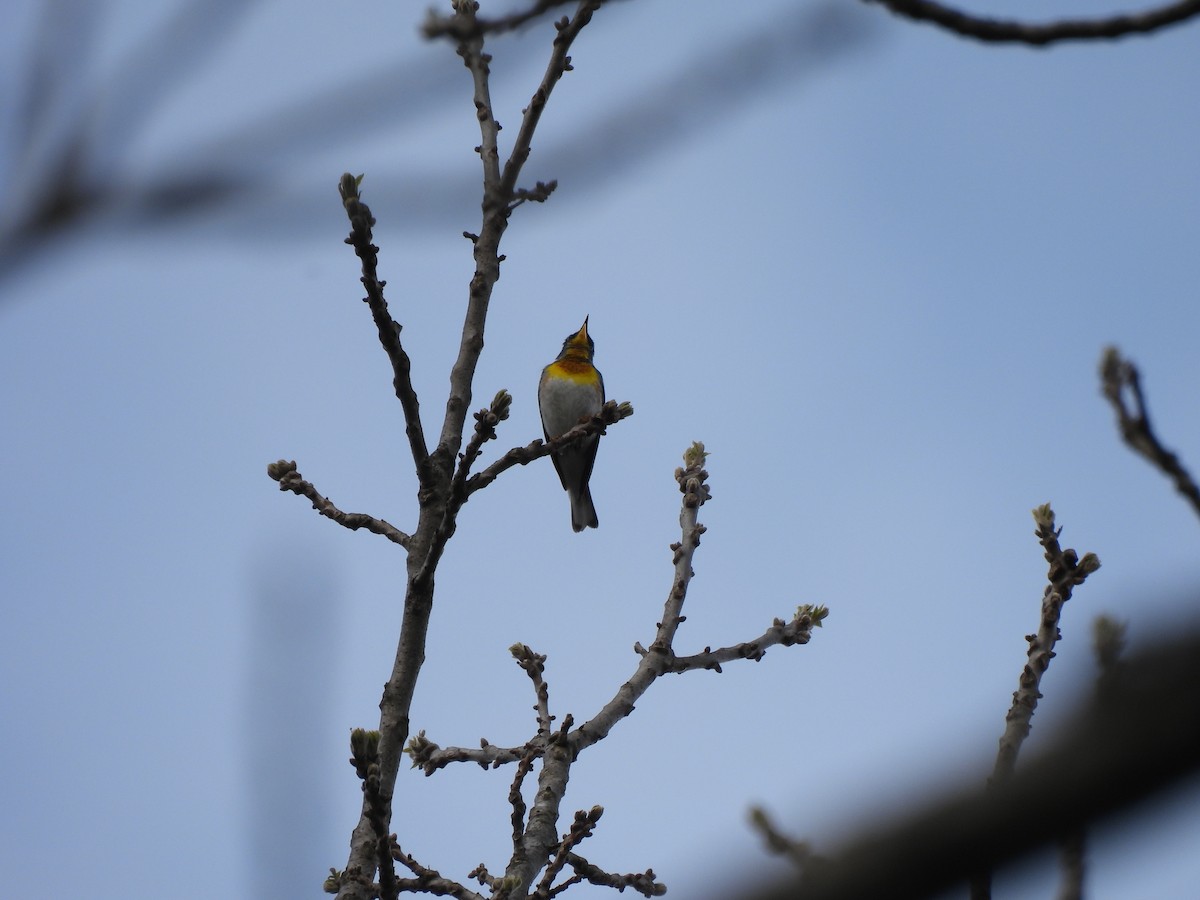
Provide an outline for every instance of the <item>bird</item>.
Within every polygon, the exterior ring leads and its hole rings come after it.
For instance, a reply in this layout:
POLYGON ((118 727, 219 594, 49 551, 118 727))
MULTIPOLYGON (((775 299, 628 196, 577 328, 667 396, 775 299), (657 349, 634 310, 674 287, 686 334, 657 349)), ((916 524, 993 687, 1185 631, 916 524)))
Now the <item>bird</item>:
MULTIPOLYGON (((538 400, 545 438, 551 440, 569 431, 583 419, 599 414, 605 401, 603 377, 593 364, 594 342, 588 333, 588 316, 582 327, 564 340, 562 349, 557 358, 543 369, 539 383, 538 400)), ((552 460, 564 489, 569 493, 572 527, 575 532, 598 527, 598 519, 591 496, 589 484, 598 447, 599 436, 594 434, 552 454, 552 460)))

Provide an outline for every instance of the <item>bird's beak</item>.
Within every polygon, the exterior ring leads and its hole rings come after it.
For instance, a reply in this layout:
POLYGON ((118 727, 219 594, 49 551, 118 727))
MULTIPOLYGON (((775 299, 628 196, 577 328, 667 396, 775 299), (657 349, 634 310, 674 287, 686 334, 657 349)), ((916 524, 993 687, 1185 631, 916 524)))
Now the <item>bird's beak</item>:
POLYGON ((589 316, 585 316, 585 320, 581 329, 580 332, 583 336, 587 337, 587 329, 589 316))

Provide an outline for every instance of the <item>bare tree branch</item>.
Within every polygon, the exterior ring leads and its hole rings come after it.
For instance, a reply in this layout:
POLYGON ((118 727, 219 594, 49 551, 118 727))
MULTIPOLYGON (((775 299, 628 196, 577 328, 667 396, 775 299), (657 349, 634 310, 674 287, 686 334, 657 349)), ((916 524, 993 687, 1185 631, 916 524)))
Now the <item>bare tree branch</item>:
MULTIPOLYGON (((642 659, 634 674, 596 715, 569 736, 576 755, 605 737, 620 719, 630 714, 636 702, 659 676, 701 669, 721 671, 721 664, 738 659, 760 660, 769 646, 790 646, 809 642, 813 628, 821 626, 829 611, 825 606, 801 605, 789 623, 777 618, 763 634, 747 642, 683 657, 676 656, 673 647, 675 632, 686 619, 681 612, 693 571, 692 562, 705 527, 697 521, 697 510, 709 499, 708 474, 703 467, 706 454, 698 442, 685 455, 685 467, 676 470, 676 478, 684 495, 680 517, 683 541, 672 545, 675 574, 654 639, 648 650, 639 641, 634 648, 642 659)), ((453 762, 473 762, 485 767, 517 762, 528 752, 545 748, 545 735, 540 733, 520 748, 502 748, 483 740, 479 749, 453 747, 443 748, 426 738, 424 730, 405 747, 415 766, 421 767, 427 775, 453 762)), ((501 461, 514 466, 513 456, 527 454, 543 455, 560 442, 579 439, 592 431, 599 416, 579 426, 554 441, 509 451, 501 461)), ((518 649, 524 645, 515 645, 514 656, 520 660, 518 649)))
POLYGON ((533 898, 548 898, 553 895, 552 888, 555 880, 567 864, 572 852, 582 841, 591 836, 604 811, 602 806, 592 806, 590 811, 577 811, 570 829, 559 843, 545 869, 537 887, 533 893, 533 898))
POLYGON ((697 442, 684 455, 685 466, 676 470, 676 479, 684 496, 680 516, 682 540, 672 545, 675 574, 654 639, 648 649, 635 645, 641 660, 632 677, 622 685, 612 699, 571 737, 577 753, 603 739, 620 720, 632 712, 637 701, 660 675, 677 670, 672 667, 682 662, 681 671, 694 668, 719 668, 720 662, 738 658, 761 658, 760 648, 774 643, 804 644, 810 639, 812 627, 817 627, 828 612, 824 607, 801 607, 789 625, 777 624, 756 641, 719 651, 710 651, 680 660, 674 653, 673 642, 678 628, 685 620, 682 609, 692 575, 694 554, 705 528, 697 519, 698 510, 711 496, 704 467, 706 456, 703 445, 697 442))
MULTIPOLYGON (((675 573, 651 649, 634 645, 641 658, 635 673, 591 720, 573 731, 573 717, 566 716, 561 727, 550 733, 551 714, 543 674, 545 658, 520 643, 509 649, 530 677, 535 688, 538 729, 536 736, 520 748, 499 748, 483 740, 479 749, 441 748, 420 732, 404 749, 428 775, 452 762, 474 762, 486 768, 519 761, 519 770, 509 799, 513 806, 514 851, 498 890, 498 896, 523 896, 548 859, 552 860, 533 896, 550 898, 580 880, 617 887, 631 887, 651 897, 665 891, 650 871, 640 875, 612 875, 575 856, 573 849, 585 835, 574 831, 560 842, 555 832, 559 805, 566 788, 571 766, 583 750, 604 738, 619 721, 632 712, 635 702, 662 674, 705 668, 720 671, 720 664, 733 659, 760 659, 768 646, 806 643, 828 613, 824 607, 801 606, 789 624, 777 619, 764 635, 743 644, 682 658, 674 655, 673 640, 684 619, 682 609, 693 572, 694 553, 705 529, 698 521, 698 509, 710 498, 703 445, 696 442, 684 455, 685 465, 674 473, 682 495, 680 518, 682 541, 672 545, 675 573), (517 789, 533 758, 542 757, 536 799, 527 817, 517 789), (569 862, 576 874, 559 885, 552 885, 556 876, 569 862)), ((582 423, 562 438, 578 440, 602 423, 603 415, 582 423)), ((519 453, 540 453, 558 441, 519 449, 519 453)), ((605 407, 611 415, 618 408, 610 404, 605 407)), ((510 451, 503 459, 510 460, 517 451, 510 451)))
POLYGON ((351 233, 345 242, 353 247, 362 264, 361 280, 367 291, 366 299, 376 325, 380 341, 392 365, 394 391, 402 406, 406 424, 406 429, 418 479, 423 487, 427 487, 429 479, 427 464, 429 455, 420 416, 419 403, 411 378, 411 362, 400 340, 401 325, 391 317, 383 292, 386 283, 377 277, 378 249, 372 242, 375 220, 366 204, 362 202, 358 189, 361 179, 346 173, 340 178, 339 189, 344 207, 351 224, 351 233))
MULTIPOLYGON (((799 608, 791 621, 786 622, 778 618, 774 619, 772 625, 760 636, 749 641, 713 650, 707 646, 703 652, 688 656, 678 657, 672 652, 661 664, 663 673, 681 673, 694 670, 712 670, 722 673, 722 663, 738 660, 759 661, 765 654, 766 649, 772 646, 790 646, 807 643, 810 639, 812 627, 820 627, 829 610, 824 607, 804 605, 799 608)), ((650 655, 652 651, 644 649, 640 643, 635 645, 635 651, 644 656, 650 655)))
POLYGON ((512 833, 512 840, 514 848, 519 846, 525 826, 525 817, 527 809, 521 790, 525 779, 531 771, 538 754, 530 751, 523 756, 517 765, 511 785, 508 798, 512 811, 511 817, 512 833))
MULTIPOLYGON (((459 351, 451 369, 449 394, 437 448, 426 456, 423 434, 419 446, 410 430, 420 481, 418 525, 410 541, 403 617, 395 659, 380 702, 379 749, 379 795, 387 806, 386 822, 390 822, 391 804, 401 756, 409 735, 411 705, 423 661, 434 596, 434 575, 468 492, 464 490, 467 471, 493 426, 477 419, 476 434, 456 469, 475 372, 482 349, 487 311, 500 266, 499 244, 507 225, 515 183, 529 151, 529 141, 551 87, 570 66, 565 52, 599 5, 599 0, 584 0, 574 17, 559 26, 538 104, 531 103, 514 148, 501 174, 497 141, 500 127, 493 113, 488 82, 490 57, 484 53, 482 36, 459 42, 459 53, 472 76, 475 108, 481 131, 480 155, 483 168, 482 228, 473 238, 475 273, 470 283, 459 351)), ((565 750, 571 719, 568 715, 560 732, 548 737, 542 760, 537 799, 526 825, 521 854, 515 853, 495 896, 524 896, 553 843, 559 803, 574 756, 565 750)), ((382 303, 382 285, 374 276, 375 247, 370 243, 371 215, 358 198, 354 179, 345 177, 342 192, 354 229, 350 240, 364 261, 364 280, 371 298, 373 281, 378 287, 379 304, 371 306, 384 347, 399 347, 398 330, 382 303)), ((371 805, 365 798, 361 816, 352 836, 346 876, 338 886, 338 900, 369 900, 371 885, 365 874, 375 869, 377 840, 371 805)), ((475 0, 454 0, 454 15, 467 26, 475 19, 475 0)), ((411 428, 418 420, 405 405, 406 420, 411 428)), ((401 402, 416 402, 406 393, 401 402)))
MULTIPOLYGON (((1063 604, 1070 599, 1073 589, 1101 566, 1096 554, 1087 553, 1081 559, 1073 549, 1063 550, 1058 540, 1061 529, 1055 529, 1055 517, 1049 503, 1033 509, 1037 535, 1049 567, 1047 575, 1049 583, 1044 590, 1038 631, 1025 637, 1028 643, 1027 662, 1020 677, 1018 690, 1014 692, 1012 704, 1006 716, 1006 726, 1001 738, 989 787, 996 790, 1011 779, 1020 749, 1031 730, 1031 722, 1039 700, 1041 680, 1055 654, 1054 649, 1061 636, 1059 625, 1063 604)), ((972 875, 970 889, 971 900, 989 900, 991 894, 992 870, 982 870, 972 875)))
POLYGON ((415 893, 428 893, 438 896, 449 896, 464 900, 484 900, 483 895, 473 891, 458 882, 445 878, 436 870, 422 865, 397 845, 393 845, 391 852, 394 859, 402 864, 417 876, 415 879, 397 879, 397 886, 400 892, 415 893))
POLYGON ((409 548, 411 537, 384 520, 360 513, 346 513, 337 508, 335 504, 319 493, 312 484, 302 478, 294 461, 280 460, 268 466, 268 476, 279 483, 280 491, 289 491, 309 499, 320 514, 351 530, 357 530, 362 528, 385 537, 402 547, 409 548))
POLYGON ((1001 739, 992 779, 992 784, 999 784, 1011 777, 1021 746, 1031 730, 1031 721, 1041 695, 1039 691, 1042 677, 1048 668, 1061 633, 1058 627, 1063 606, 1071 597, 1073 589, 1081 584, 1100 567, 1100 560, 1094 553, 1086 553, 1081 559, 1073 549, 1063 550, 1058 539, 1061 529, 1055 529, 1055 517, 1049 503, 1033 509, 1038 538, 1049 566, 1047 576, 1049 582, 1044 591, 1038 631, 1026 637, 1029 644, 1027 653, 1028 661, 1020 677, 1018 690, 1014 692, 1012 705, 1006 716, 1006 727, 1001 739))
POLYGON ((577 854, 572 853, 567 856, 569 862, 579 879, 592 884, 614 888, 620 892, 629 887, 647 897, 664 895, 667 891, 666 886, 658 881, 653 869, 648 869, 643 873, 616 875, 605 872, 577 854))
POLYGON ((549 735, 553 719, 549 710, 549 690, 544 678, 545 655, 534 653, 526 644, 515 644, 510 648, 510 652, 530 678, 534 688, 536 701, 534 708, 537 714, 538 735, 549 735))
POLYGON ((535 758, 540 755, 545 743, 545 736, 539 736, 522 747, 507 748, 492 744, 485 739, 481 739, 479 749, 455 747, 443 748, 426 737, 426 732, 422 730, 408 742, 405 751, 410 757, 414 768, 420 767, 427 776, 452 763, 459 762, 473 762, 484 768, 497 768, 502 765, 521 761, 531 754, 535 758))
POLYGON ((1161 444, 1150 423, 1137 367, 1130 361, 1123 358, 1115 347, 1107 347, 1103 353, 1100 369, 1103 393, 1114 409, 1123 440, 1133 450, 1170 478, 1178 491, 1187 499, 1196 513, 1200 516, 1200 488, 1176 455, 1161 444), (1132 410, 1127 400, 1132 400, 1132 410))
POLYGON ((604 434, 606 427, 632 415, 634 411, 631 403, 607 401, 597 415, 555 438, 547 441, 536 439, 524 447, 513 448, 482 471, 465 480, 463 487, 466 498, 490 484, 502 473, 518 465, 522 466, 549 455, 562 448, 576 443, 591 434, 604 434))
POLYGON ((461 498, 459 506, 469 494, 466 484, 471 467, 481 454, 483 444, 497 437, 497 425, 508 418, 511 406, 512 398, 504 389, 496 394, 488 408, 477 411, 474 416, 476 422, 473 435, 466 448, 459 456, 459 461, 451 487, 452 496, 461 498))
POLYGON ((897 15, 918 21, 928 22, 959 35, 991 43, 1019 43, 1037 46, 1044 46, 1062 41, 1113 39, 1135 34, 1144 34, 1186 21, 1200 13, 1200 0, 1185 0, 1136 14, 1124 14, 1102 19, 1072 19, 1043 24, 1034 24, 972 16, 930 0, 866 0, 886 7, 897 15))

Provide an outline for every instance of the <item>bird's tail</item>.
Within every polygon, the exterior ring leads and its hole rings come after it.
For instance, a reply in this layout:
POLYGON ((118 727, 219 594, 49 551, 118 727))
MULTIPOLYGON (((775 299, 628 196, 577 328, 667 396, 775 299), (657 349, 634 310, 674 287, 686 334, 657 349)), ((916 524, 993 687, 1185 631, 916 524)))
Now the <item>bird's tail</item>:
POLYGON ((598 528, 598 519, 591 496, 589 486, 585 484, 580 490, 570 490, 571 515, 573 531, 580 532, 587 527, 598 528))

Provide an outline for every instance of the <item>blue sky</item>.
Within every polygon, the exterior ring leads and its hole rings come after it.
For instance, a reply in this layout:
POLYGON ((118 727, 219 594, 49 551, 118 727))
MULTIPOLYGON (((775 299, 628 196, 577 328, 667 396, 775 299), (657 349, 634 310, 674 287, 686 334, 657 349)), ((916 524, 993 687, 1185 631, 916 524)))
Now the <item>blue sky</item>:
MULTIPOLYGON (((669 591, 679 498, 671 473, 691 440, 706 442, 713 493, 678 651, 746 641, 801 603, 826 603, 832 614, 809 646, 771 650, 761 662, 663 680, 573 771, 565 809, 607 808, 584 855, 613 871, 655 870, 677 896, 712 896, 744 870, 780 872, 745 824, 748 805, 763 802, 784 827, 826 849, 876 815, 987 776, 1046 576, 1029 510, 1052 501, 1067 546, 1098 553, 1104 566, 1071 600, 1027 750, 1035 752, 1091 684, 1090 620, 1103 611, 1129 620, 1134 646, 1195 617, 1197 519, 1167 483, 1121 445, 1095 375, 1102 347, 1114 342, 1139 364, 1162 440, 1200 468, 1196 407, 1200 204, 1197 25, 1115 43, 1037 49, 977 46, 862 4, 677 4, 633 0, 604 7, 580 39, 541 126, 524 181, 559 179, 552 201, 519 209, 509 227, 472 408, 505 387, 515 399, 493 454, 537 437, 536 376, 587 314, 610 396, 637 408, 602 441, 592 486, 601 528, 573 535, 566 500, 548 463, 515 469, 469 502, 446 555, 413 723, 442 745, 520 744, 534 732, 531 691, 506 649, 519 640, 546 654, 553 712, 589 717, 631 673, 669 591)), ((94 55, 78 63, 105 183, 132 197, 144 182, 212 169, 246 177, 235 201, 196 215, 147 222, 133 205, 105 212, 9 268, 0 282, 0 418, 5 424, 0 588, 4 611, 1 857, 7 871, 52 871, 96 897, 316 896, 329 866, 341 867, 361 796, 346 752, 349 728, 373 725, 395 646, 404 576, 399 549, 378 536, 341 530, 266 478, 266 463, 286 457, 341 507, 412 525, 415 483, 388 369, 362 296, 335 187, 342 171, 363 172, 393 313, 401 321, 428 430, 438 426, 473 263, 461 231, 477 228, 478 142, 466 73, 449 47, 419 40, 420 9, 377 1, 346 7, 266 2, 251 6, 211 56, 180 48, 177 80, 129 77, 116 97, 104 88, 165 12, 117 2, 100 18, 94 55), (144 123, 116 115, 139 89, 147 97, 144 123), (357 86, 334 105, 323 98, 350 80, 357 86)), ((507 857, 509 773, 458 767, 429 778, 402 771, 400 842, 424 863, 460 880, 481 860, 498 871, 507 857)), ((1092 848, 1089 897, 1184 896, 1200 879, 1200 862, 1182 840, 1200 825, 1200 793, 1193 784, 1160 816, 1099 833, 1092 848)), ((547 23, 493 45, 496 111, 509 137, 549 53, 547 23)), ((5 38, 7 133, 39 3, 22 3, 5 38)), ((1043 860, 1004 876, 998 897, 1052 893, 1054 868, 1043 860)), ((8 217, 33 182, 7 143, 1 159, 8 217)), ((1033 12, 1081 12, 1065 2, 1033 12)))

